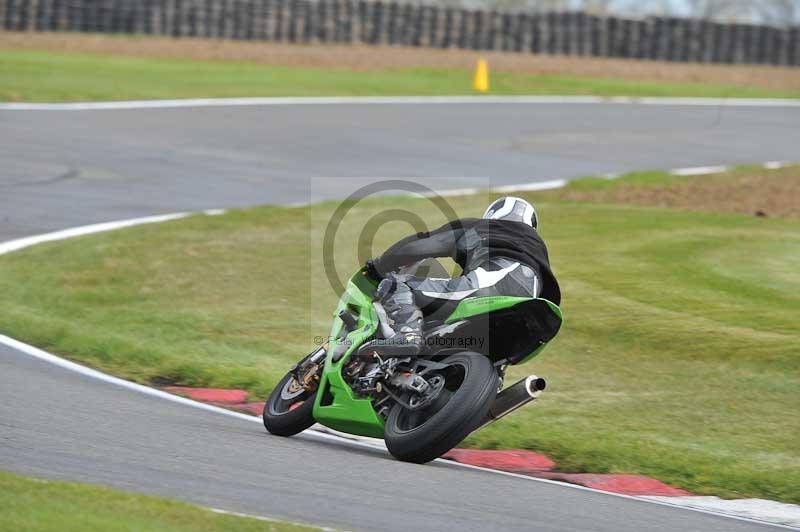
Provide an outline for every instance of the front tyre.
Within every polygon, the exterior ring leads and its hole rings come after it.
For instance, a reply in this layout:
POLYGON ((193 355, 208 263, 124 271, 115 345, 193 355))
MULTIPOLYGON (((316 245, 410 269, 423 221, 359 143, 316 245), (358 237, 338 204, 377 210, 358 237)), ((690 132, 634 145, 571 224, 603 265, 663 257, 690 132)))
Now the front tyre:
POLYGON ((449 367, 437 371, 444 379, 444 386, 438 398, 429 406, 420 410, 410 410, 398 404, 393 407, 386 420, 384 438, 389 452, 399 460, 416 463, 424 463, 439 457, 460 443, 485 417, 497 393, 498 375, 490 360, 484 355, 472 352, 463 352, 447 358, 440 362, 449 367))
POLYGON ((292 373, 288 373, 277 385, 266 402, 263 413, 263 422, 267 431, 274 435, 288 437, 299 433, 311 427, 315 422, 313 415, 313 407, 317 392, 310 393, 301 387, 292 373))

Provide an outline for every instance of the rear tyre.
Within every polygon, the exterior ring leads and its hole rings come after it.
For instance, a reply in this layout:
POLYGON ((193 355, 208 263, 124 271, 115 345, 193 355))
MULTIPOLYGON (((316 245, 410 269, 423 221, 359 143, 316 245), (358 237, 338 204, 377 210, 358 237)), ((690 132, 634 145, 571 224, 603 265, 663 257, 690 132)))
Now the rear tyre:
POLYGON ((416 463, 425 463, 439 457, 460 443, 485 417, 497 393, 498 375, 490 360, 484 355, 472 352, 464 352, 449 357, 441 362, 450 367, 440 373, 445 377, 445 385, 439 397, 428 407, 422 410, 412 411, 398 404, 393 407, 386 420, 384 438, 389 452, 399 460, 416 463))
POLYGON ((311 427, 315 422, 313 415, 313 407, 316 396, 316 391, 310 394, 300 387, 293 374, 287 373, 275 388, 266 402, 263 413, 263 422, 267 431, 274 435, 288 437, 299 433, 311 427))

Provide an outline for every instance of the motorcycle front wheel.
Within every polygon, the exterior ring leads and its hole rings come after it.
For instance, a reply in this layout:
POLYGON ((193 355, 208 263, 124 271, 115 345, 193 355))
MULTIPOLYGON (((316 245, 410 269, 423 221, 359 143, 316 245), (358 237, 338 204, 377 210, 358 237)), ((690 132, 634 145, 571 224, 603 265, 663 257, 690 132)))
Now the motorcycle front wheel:
POLYGON ((313 415, 313 407, 317 392, 309 393, 301 387, 292 373, 287 373, 274 389, 264 406, 263 417, 263 422, 267 431, 274 435, 283 436, 293 436, 311 427, 315 422, 313 415))
POLYGON ((416 463, 426 463, 442 455, 457 445, 483 421, 496 395, 498 386, 498 373, 486 355, 472 352, 463 352, 448 357, 440 362, 448 367, 435 372, 444 379, 444 385, 438 398, 423 409, 411 410, 396 403, 387 417, 384 433, 385 442, 390 453, 399 460, 416 463))

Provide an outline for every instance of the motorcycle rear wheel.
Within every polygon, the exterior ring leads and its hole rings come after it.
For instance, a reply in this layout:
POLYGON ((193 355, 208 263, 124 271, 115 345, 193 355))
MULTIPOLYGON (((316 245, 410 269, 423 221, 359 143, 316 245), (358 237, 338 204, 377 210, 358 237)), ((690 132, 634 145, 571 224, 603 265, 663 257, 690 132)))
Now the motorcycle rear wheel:
POLYGON ((426 463, 442 455, 457 445, 483 421, 497 393, 498 375, 490 360, 483 354, 472 352, 463 352, 448 357, 440 362, 451 367, 442 371, 445 378, 445 386, 439 398, 426 408, 414 412, 398 404, 391 409, 385 424, 384 439, 390 453, 399 460, 416 463, 426 463))

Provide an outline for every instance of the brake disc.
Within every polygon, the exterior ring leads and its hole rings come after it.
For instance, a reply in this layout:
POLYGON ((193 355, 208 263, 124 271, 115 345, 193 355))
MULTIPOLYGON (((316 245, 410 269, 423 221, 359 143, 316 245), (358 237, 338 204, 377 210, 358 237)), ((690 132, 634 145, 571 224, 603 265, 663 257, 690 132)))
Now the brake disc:
POLYGON ((429 386, 425 393, 418 395, 414 395, 409 399, 408 404, 412 410, 416 410, 424 408, 433 403, 439 396, 445 384, 445 378, 441 375, 437 374, 427 380, 429 386))
POLYGON ((290 400, 296 398, 306 391, 296 378, 292 378, 289 382, 286 383, 281 391, 280 397, 284 400, 290 400))

